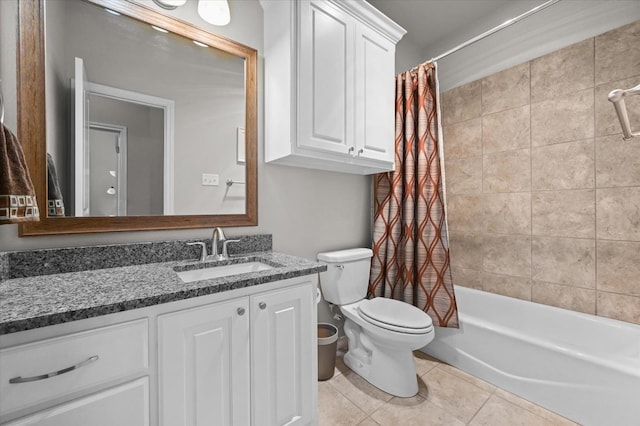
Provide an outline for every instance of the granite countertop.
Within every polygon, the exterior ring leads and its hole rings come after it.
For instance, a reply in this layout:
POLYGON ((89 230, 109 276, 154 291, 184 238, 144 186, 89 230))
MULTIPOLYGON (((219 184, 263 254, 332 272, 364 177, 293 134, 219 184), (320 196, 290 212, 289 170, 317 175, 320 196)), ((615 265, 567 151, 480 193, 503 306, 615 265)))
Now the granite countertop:
POLYGON ((173 261, 25 277, 9 279, 0 282, 0 335, 139 308, 277 281, 326 271, 326 266, 297 257, 269 251, 235 255, 229 261, 200 263, 193 260, 173 261), (178 277, 176 271, 243 262, 253 260, 268 264, 274 269, 185 283, 178 277))

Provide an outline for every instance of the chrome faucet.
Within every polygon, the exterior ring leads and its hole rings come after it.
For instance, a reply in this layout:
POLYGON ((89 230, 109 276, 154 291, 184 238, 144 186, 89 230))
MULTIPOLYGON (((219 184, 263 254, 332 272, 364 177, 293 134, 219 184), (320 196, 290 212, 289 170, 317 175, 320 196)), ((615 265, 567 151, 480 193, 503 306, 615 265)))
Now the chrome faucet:
POLYGON ((208 257, 214 260, 225 260, 225 257, 221 254, 218 253, 218 247, 219 241, 225 242, 226 238, 223 231, 221 227, 217 227, 213 229, 212 238, 212 248, 211 255, 208 257))

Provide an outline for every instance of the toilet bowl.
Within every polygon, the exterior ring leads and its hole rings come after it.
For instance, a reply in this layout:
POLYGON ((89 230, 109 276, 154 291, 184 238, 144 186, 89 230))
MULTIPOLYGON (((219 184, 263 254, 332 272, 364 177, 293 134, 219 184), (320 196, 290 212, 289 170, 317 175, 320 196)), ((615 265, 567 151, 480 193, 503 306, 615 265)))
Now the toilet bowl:
POLYGON ((383 298, 366 299, 369 278, 370 260, 373 252, 369 249, 350 249, 318 254, 318 261, 327 264, 327 271, 320 274, 320 284, 326 301, 338 305, 345 318, 344 330, 349 342, 348 352, 344 356, 345 365, 372 384, 390 394, 401 397, 411 397, 418 393, 417 376, 412 352, 427 345, 435 337, 431 318, 421 310, 404 302, 383 298))

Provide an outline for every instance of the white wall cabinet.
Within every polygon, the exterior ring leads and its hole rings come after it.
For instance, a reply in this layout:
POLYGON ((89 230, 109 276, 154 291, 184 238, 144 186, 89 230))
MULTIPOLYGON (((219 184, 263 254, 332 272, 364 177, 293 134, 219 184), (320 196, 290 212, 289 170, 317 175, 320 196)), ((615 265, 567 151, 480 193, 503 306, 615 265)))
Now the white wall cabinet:
POLYGON ((120 425, 143 426, 151 425, 186 426, 205 424, 230 426, 317 425, 316 276, 310 275, 130 311, 0 336, 0 421, 1 425, 94 426, 120 425), (58 376, 16 384, 8 381, 13 378, 38 376, 68 367, 81 362, 81 367, 58 376), (97 355, 97 360, 83 362, 97 355))
POLYGON ((361 174, 368 174, 394 170, 395 108, 394 93, 395 45, 406 31, 364 1, 303 0, 294 2, 263 0, 265 27, 265 160, 272 163, 361 174))

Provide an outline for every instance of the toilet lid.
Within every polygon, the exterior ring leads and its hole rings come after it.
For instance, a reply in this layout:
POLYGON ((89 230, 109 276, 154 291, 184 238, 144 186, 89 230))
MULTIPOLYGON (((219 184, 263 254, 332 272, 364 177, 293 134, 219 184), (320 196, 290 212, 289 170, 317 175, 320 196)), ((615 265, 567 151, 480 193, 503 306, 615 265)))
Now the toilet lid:
POLYGON ((419 334, 428 332, 432 327, 432 320, 426 313, 416 307, 404 302, 380 297, 362 301, 359 306, 359 311, 362 318, 369 322, 384 328, 396 331, 419 334))

